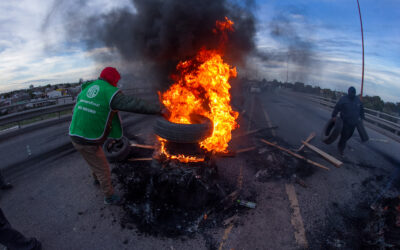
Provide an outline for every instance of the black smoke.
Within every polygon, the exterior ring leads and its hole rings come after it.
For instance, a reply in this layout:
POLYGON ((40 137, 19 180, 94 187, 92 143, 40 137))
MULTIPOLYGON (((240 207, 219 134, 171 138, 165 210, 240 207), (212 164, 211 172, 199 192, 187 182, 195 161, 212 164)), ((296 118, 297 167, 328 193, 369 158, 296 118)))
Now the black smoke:
MULTIPOLYGON (((246 55, 255 48, 254 38, 256 31, 253 11, 254 5, 253 1, 211 0, 131 0, 135 11, 124 8, 114 9, 108 13, 98 14, 86 14, 89 7, 84 1, 78 1, 74 4, 66 3, 66 1, 56 1, 53 9, 49 14, 44 27, 48 23, 56 10, 63 9, 63 17, 70 43, 79 40, 84 41, 88 49, 104 46, 114 50, 126 62, 141 63, 151 67, 151 72, 164 80, 173 72, 176 65, 179 61, 193 57, 200 48, 217 49, 220 37, 212 32, 217 20, 224 20, 225 16, 233 21, 235 32, 229 34, 229 42, 226 48, 225 60, 236 65, 242 63, 246 55)), ((99 60, 106 62, 112 58, 102 56, 99 60)))
MULTIPOLYGON (((311 73, 319 68, 319 65, 317 65, 313 42, 311 38, 313 30, 312 26, 307 23, 306 16, 302 12, 302 11, 296 8, 287 7, 287 10, 277 13, 269 24, 271 37, 279 41, 281 45, 286 46, 286 51, 280 51, 277 56, 277 53, 270 57, 277 58, 282 62, 292 65, 287 69, 290 76, 290 80, 295 81, 306 81, 311 73)), ((268 57, 265 54, 260 57, 268 57)))

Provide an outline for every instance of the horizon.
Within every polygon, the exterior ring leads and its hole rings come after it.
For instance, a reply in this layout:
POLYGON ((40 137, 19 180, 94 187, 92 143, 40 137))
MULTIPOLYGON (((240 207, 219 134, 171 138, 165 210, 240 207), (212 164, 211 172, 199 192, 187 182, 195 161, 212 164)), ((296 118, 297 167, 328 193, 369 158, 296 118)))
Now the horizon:
MULTIPOLYGON (((264 1, 258 0, 254 13, 257 21, 256 46, 258 51, 274 55, 288 53, 287 48, 293 45, 293 40, 305 46, 309 52, 308 65, 304 65, 295 58, 288 57, 288 61, 271 59, 265 62, 251 55, 248 58, 249 69, 238 69, 239 77, 256 72, 259 80, 265 79, 269 81, 275 79, 281 82, 302 82, 306 84, 345 92, 349 86, 355 86, 359 94, 361 81, 361 34, 357 3, 343 0, 335 1, 308 1, 302 0, 264 1), (274 36, 271 24, 283 16, 284 20, 294 32, 284 39, 274 36)), ((1 26, 0 35, 0 93, 27 88, 32 84, 39 84, 43 85, 78 82, 80 78, 91 79, 97 78, 101 68, 105 66, 96 59, 108 53, 111 49, 103 45, 94 49, 87 49, 81 40, 68 45, 63 19, 58 16, 53 1, 26 0, 18 2, 0 2, 1 26), (51 16, 52 22, 46 27, 45 23, 51 16)), ((400 20, 400 13, 394 0, 377 2, 370 0, 360 2, 364 28, 365 58, 364 95, 379 96, 386 102, 400 102, 400 49, 398 45, 400 41, 400 33, 396 25, 400 20)), ((135 8, 129 0, 122 0, 111 2, 103 0, 91 1, 92 12, 107 13, 118 8, 124 8, 135 13, 135 8)), ((122 73, 126 72, 124 62, 118 58, 107 63, 123 69, 122 73)))

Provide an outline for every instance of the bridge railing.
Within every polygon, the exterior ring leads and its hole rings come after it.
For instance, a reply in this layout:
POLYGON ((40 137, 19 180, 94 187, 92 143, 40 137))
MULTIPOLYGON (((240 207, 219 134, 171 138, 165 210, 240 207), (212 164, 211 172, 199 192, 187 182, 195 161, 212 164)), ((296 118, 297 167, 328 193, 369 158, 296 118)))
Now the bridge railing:
POLYGON ((47 118, 56 118, 60 119, 60 118, 65 111, 72 111, 73 107, 74 107, 75 103, 69 103, 65 104, 61 104, 43 107, 24 111, 10 114, 8 115, 0 116, 0 131, 7 129, 7 125, 11 125, 11 127, 21 128, 24 123, 25 122, 33 119, 32 124, 36 121, 41 121, 47 118))
MULTIPOLYGON (((385 134, 386 135, 400 142, 400 117, 393 116, 379 111, 367 108, 364 108, 365 112, 365 119, 368 123, 366 125, 385 134)), ((307 94, 307 98, 313 101, 329 108, 333 109, 338 100, 335 100, 319 96, 307 94)))
MULTIPOLYGON (((61 97, 60 100, 57 100, 58 104, 37 108, 27 110, 6 115, 0 117, 0 132, 4 133, 8 130, 20 129, 23 125, 36 123, 48 119, 58 119, 65 118, 65 116, 71 116, 72 110, 75 104, 75 100, 69 100, 66 102, 60 102, 61 97)), ((124 89, 123 91, 125 94, 145 96, 152 94, 157 95, 156 90, 149 88, 145 88, 138 88, 124 89)))

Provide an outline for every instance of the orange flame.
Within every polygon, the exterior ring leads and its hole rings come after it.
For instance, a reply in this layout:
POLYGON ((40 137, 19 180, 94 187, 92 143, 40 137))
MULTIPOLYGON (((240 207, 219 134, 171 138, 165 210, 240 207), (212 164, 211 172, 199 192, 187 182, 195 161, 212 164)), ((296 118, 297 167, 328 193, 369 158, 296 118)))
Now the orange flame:
MULTIPOLYGON (((237 76, 236 68, 229 65, 223 61, 222 57, 225 40, 226 32, 233 31, 233 22, 226 17, 224 21, 216 21, 216 29, 213 29, 214 33, 222 32, 221 42, 219 50, 210 50, 203 48, 198 52, 194 58, 189 60, 180 62, 177 66, 177 74, 171 76, 175 82, 166 92, 160 94, 160 98, 165 107, 172 113, 168 121, 176 123, 190 124, 190 115, 194 113, 208 117, 213 123, 214 129, 212 135, 200 143, 201 147, 209 151, 223 152, 227 152, 228 143, 231 139, 231 131, 238 127, 236 120, 238 116, 237 112, 232 110, 230 103, 230 87, 229 78, 237 76)), ((185 156, 173 156, 182 161, 186 161, 185 156)), ((163 141, 161 141, 162 146, 161 153, 168 154, 165 150, 163 141)))
POLYGON ((160 153, 169 159, 173 160, 177 160, 184 163, 195 162, 200 162, 204 161, 204 157, 187 156, 182 154, 174 155, 168 153, 165 147, 166 140, 162 139, 163 138, 158 138, 161 144, 160 153))

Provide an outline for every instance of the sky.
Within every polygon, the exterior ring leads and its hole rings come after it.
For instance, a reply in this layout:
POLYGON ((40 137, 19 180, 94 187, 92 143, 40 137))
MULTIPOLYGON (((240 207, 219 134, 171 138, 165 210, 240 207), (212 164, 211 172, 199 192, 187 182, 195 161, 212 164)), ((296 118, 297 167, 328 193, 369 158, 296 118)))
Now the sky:
MULTIPOLYGON (((256 0, 255 15, 257 19, 256 47, 267 54, 286 53, 289 47, 297 44, 306 45, 308 52, 308 60, 303 62, 289 55, 287 60, 272 60, 266 63, 256 57, 248 59, 254 70, 252 75, 261 79, 286 81, 293 82, 298 81, 326 88, 344 91, 350 86, 354 86, 360 92, 362 63, 360 22, 356 0, 256 0), (283 16, 296 33, 284 38, 274 36, 271 32, 271 22, 283 16)), ((108 48, 97 48, 89 51, 79 41, 73 46, 67 43, 66 34, 61 18, 52 17, 50 25, 44 25, 54 6, 54 0, 0 1, 0 93, 27 87, 31 84, 35 86, 66 82, 76 82, 80 79, 95 79, 102 67, 95 59, 108 48)), ((378 95, 386 101, 400 102, 400 2, 396 0, 359 0, 362 14, 364 30, 365 60, 364 95, 378 95)), ((106 13, 114 8, 123 7, 134 9, 129 0, 88 0, 93 12, 106 13)))

